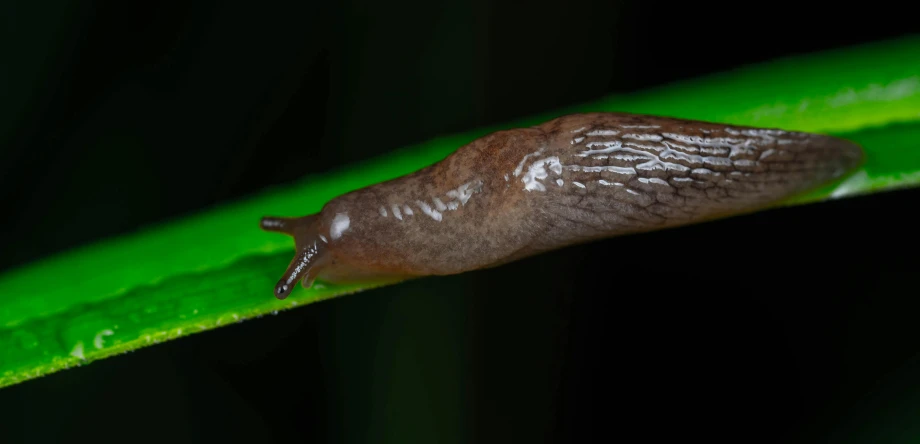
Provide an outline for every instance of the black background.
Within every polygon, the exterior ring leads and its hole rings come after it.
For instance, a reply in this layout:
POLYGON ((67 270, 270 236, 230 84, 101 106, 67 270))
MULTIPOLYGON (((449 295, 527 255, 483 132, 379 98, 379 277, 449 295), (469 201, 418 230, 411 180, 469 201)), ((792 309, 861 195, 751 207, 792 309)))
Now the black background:
MULTIPOLYGON (((98 441, 204 442, 218 439, 290 442, 553 442, 633 436, 640 441, 687 436, 726 442, 807 442, 885 428, 904 437, 920 406, 916 285, 915 190, 751 215, 726 221, 569 248, 494 269, 443 278, 429 278, 322 303, 167 343, 0 390, 0 442, 56 442, 86 437, 98 441)), ((890 1, 853 9, 797 3, 667 4, 635 1, 385 2, 343 2, 3 2, 0 77, 0 271, 81 244, 178 217, 307 175, 335 169, 429 138, 755 62, 920 32, 915 18, 890 1)))

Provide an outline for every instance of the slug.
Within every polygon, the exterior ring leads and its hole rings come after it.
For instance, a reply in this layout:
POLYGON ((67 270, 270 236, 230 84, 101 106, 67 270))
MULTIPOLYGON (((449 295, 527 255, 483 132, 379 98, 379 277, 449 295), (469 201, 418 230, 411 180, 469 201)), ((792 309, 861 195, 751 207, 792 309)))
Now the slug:
POLYGON ((344 194, 328 202, 319 213, 296 218, 264 217, 260 223, 262 229, 294 236, 296 255, 273 291, 279 300, 288 297, 298 279, 308 289, 316 278, 333 283, 377 282, 433 275, 449 275, 503 264, 546 251, 609 237, 669 228, 758 211, 787 198, 839 178, 862 164, 863 150, 856 144, 830 136, 625 113, 588 113, 563 116, 534 127, 499 131, 472 141, 438 163, 401 177, 344 194))

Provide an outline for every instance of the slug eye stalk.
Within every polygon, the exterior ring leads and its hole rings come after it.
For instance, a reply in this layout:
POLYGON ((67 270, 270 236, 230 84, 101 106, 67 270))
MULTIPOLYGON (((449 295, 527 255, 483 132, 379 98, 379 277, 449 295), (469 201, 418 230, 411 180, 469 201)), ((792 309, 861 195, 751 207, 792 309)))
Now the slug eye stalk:
POLYGON ((315 232, 314 225, 317 219, 316 214, 299 218, 269 217, 263 217, 260 222, 260 227, 266 231, 286 234, 294 237, 296 253, 283 275, 276 285, 274 291, 275 297, 281 300, 286 299, 293 290, 295 282, 299 280, 305 288, 310 288, 318 273, 318 265, 323 258, 326 241, 315 232))

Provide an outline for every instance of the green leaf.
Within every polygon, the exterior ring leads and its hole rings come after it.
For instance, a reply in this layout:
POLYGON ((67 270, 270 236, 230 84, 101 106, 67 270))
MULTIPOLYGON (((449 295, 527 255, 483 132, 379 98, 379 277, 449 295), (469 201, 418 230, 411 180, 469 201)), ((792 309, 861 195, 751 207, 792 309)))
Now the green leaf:
POLYGON ((263 214, 299 216, 320 210, 324 203, 340 194, 414 171, 437 161, 464 144, 493 130, 535 124, 566 113, 594 111, 626 111, 833 134, 862 143, 868 159, 863 168, 843 181, 786 202, 792 205, 916 185, 920 180, 920 66, 920 38, 910 38, 771 62, 634 94, 614 97, 503 125, 433 140, 345 170, 315 177, 183 219, 53 256, 0 276, 0 387, 130 350, 250 318, 374 287, 317 285, 309 290, 298 288, 285 302, 272 297, 272 287, 292 256, 291 239, 258 230, 258 221, 263 214))

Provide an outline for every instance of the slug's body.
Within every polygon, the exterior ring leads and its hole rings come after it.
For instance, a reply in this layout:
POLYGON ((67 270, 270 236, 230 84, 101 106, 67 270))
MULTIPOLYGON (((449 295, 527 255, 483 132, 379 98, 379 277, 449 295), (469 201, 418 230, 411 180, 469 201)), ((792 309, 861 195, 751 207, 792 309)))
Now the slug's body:
POLYGON ((556 248, 602 238, 678 226, 755 211, 835 179, 858 167, 864 154, 856 144, 828 136, 622 113, 594 113, 564 116, 535 127, 501 131, 477 139, 436 164, 406 176, 351 192, 330 201, 320 213, 299 218, 262 218, 263 229, 288 233, 295 237, 297 254, 275 290, 276 297, 286 298, 299 278, 308 287, 316 277, 329 282, 350 282, 392 280, 418 276, 453 274, 497 265, 556 248))

